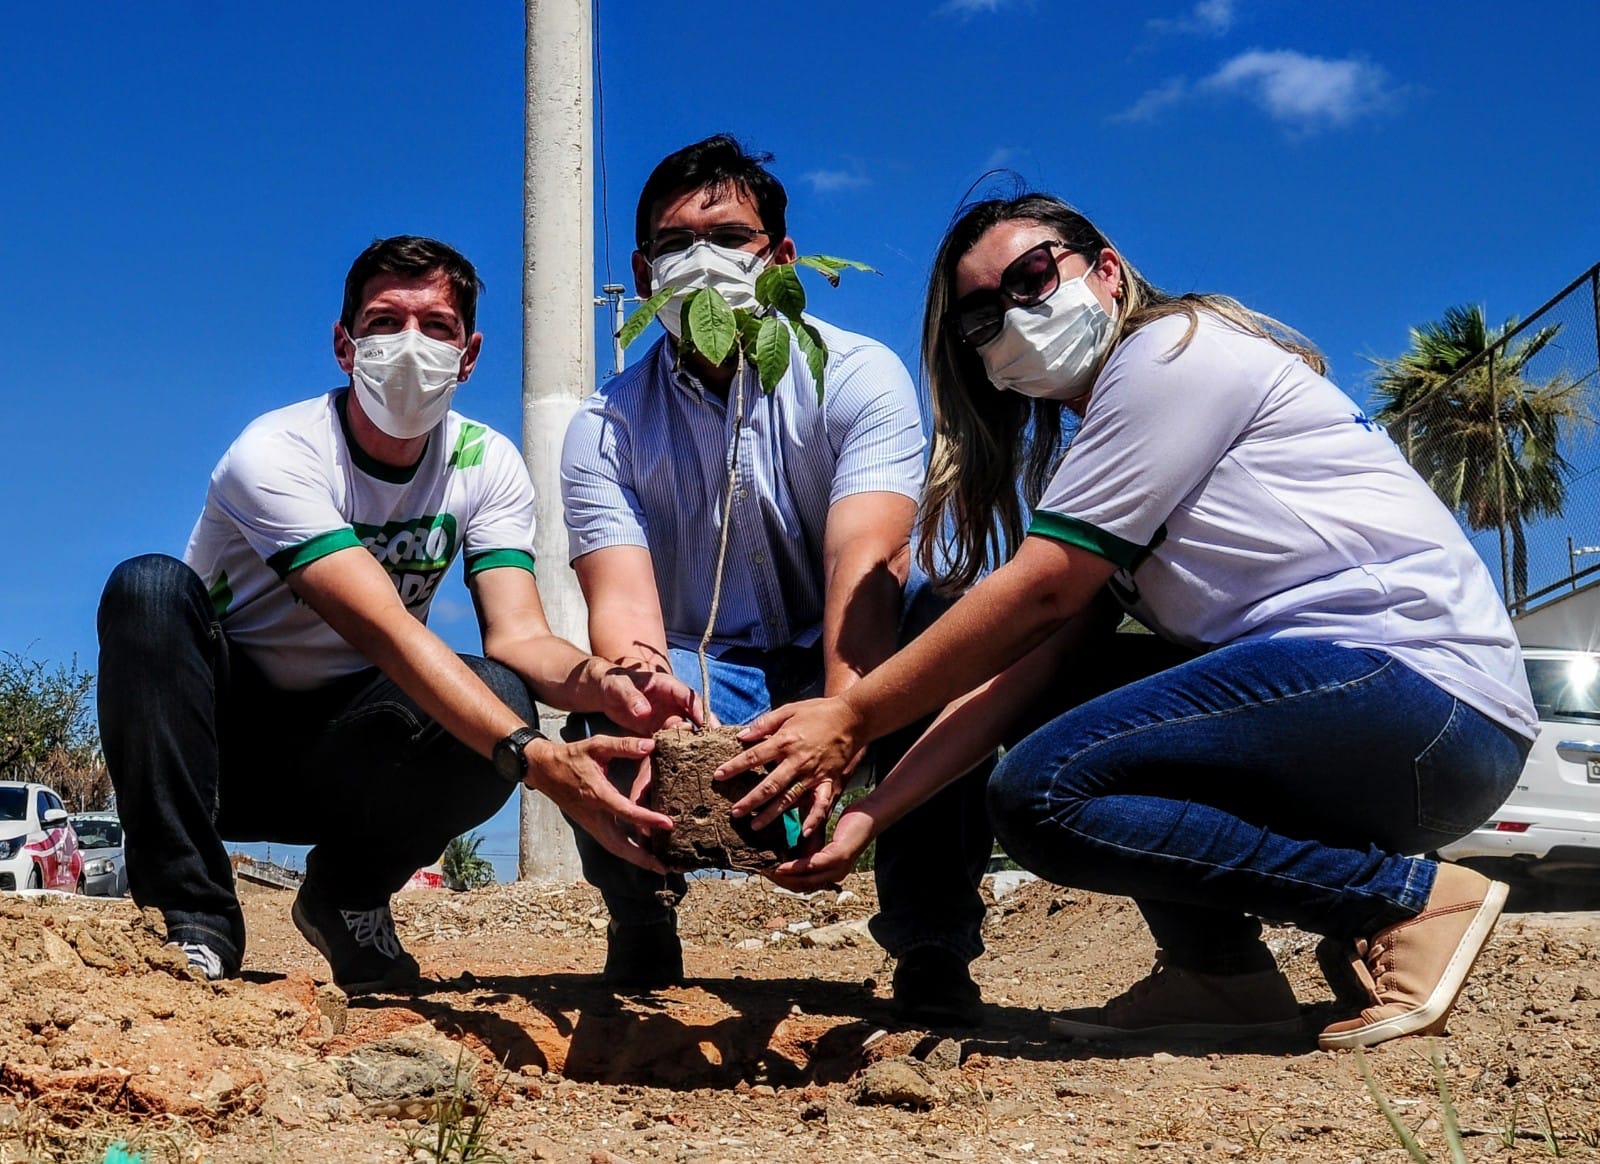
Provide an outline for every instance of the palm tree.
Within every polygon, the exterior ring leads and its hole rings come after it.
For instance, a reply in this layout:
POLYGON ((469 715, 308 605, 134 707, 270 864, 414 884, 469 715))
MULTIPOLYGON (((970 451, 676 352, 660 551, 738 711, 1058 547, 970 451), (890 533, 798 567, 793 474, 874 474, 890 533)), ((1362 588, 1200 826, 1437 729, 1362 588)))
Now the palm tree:
POLYGON ((1543 382, 1532 382, 1523 375, 1529 363, 1559 332, 1560 324, 1540 328, 1513 342, 1501 343, 1519 323, 1513 318, 1498 329, 1489 329, 1481 305, 1449 307, 1441 319, 1410 330, 1410 349, 1394 360, 1376 359, 1372 389, 1379 406, 1375 414, 1426 482, 1471 530, 1497 529, 1501 540, 1502 578, 1513 611, 1521 605, 1527 593, 1528 569, 1525 523, 1562 512, 1566 499, 1566 483, 1572 468, 1560 447, 1569 430, 1591 423, 1582 383, 1562 372, 1543 382), (1506 534, 1511 542, 1508 580, 1506 534))
POLYGON ((441 859, 441 870, 446 887, 459 891, 471 890, 494 883, 495 877, 492 862, 477 852, 484 838, 475 832, 453 838, 447 845, 441 859))

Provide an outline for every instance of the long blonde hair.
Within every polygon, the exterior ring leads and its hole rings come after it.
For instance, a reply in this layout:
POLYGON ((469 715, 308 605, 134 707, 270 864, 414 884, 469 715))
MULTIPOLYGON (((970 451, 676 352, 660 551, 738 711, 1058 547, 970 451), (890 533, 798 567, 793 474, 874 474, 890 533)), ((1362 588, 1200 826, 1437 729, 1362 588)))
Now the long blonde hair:
POLYGON ((950 322, 956 266, 986 232, 1004 221, 1025 220, 1052 228, 1067 250, 1096 264, 1105 248, 1117 253, 1121 266, 1120 301, 1112 337, 1095 375, 1118 344, 1157 318, 1186 314, 1190 325, 1170 355, 1181 353, 1193 337, 1202 308, 1244 332, 1266 338, 1299 357, 1320 375, 1327 367, 1321 354, 1297 332, 1227 296, 1213 294, 1168 295, 1147 281, 1087 218, 1053 196, 1033 194, 975 203, 959 214, 939 247, 931 273, 922 331, 922 365, 933 408, 934 441, 918 524, 918 562, 941 589, 965 589, 991 566, 1010 556, 1025 535, 1025 519, 1039 499, 1064 450, 1061 403, 993 389, 977 351, 959 337, 950 322))

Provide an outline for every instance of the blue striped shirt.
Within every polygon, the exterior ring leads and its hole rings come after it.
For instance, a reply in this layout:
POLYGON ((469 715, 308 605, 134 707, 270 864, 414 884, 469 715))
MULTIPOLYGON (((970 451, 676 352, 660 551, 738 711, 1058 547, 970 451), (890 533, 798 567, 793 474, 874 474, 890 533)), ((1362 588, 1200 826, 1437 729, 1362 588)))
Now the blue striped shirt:
MULTIPOLYGON (((763 394, 753 370, 747 370, 733 517, 712 651, 745 646, 765 650, 817 642, 823 610, 823 533, 829 506, 847 496, 880 490, 918 499, 924 475, 923 438, 915 387, 899 357, 875 341, 811 319, 826 340, 828 355, 822 404, 798 346, 791 341, 791 368, 769 398, 763 394)), ((663 337, 643 358, 586 399, 567 430, 562 459, 562 493, 571 559, 609 546, 634 545, 649 549, 670 647, 697 647, 708 617, 733 423, 731 389, 726 403, 674 365, 674 354, 663 337)))

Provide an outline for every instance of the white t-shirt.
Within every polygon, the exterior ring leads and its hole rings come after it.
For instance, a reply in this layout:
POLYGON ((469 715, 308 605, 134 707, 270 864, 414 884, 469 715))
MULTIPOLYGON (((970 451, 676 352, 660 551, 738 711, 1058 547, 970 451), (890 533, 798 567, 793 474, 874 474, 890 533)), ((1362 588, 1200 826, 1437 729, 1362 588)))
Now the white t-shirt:
POLYGON ((338 550, 364 544, 389 574, 409 612, 425 623, 434 592, 457 554, 465 549, 467 574, 506 565, 533 571, 534 495, 524 462, 507 438, 452 411, 432 433, 421 461, 410 469, 395 469, 369 458, 348 435, 343 389, 267 413, 249 425, 223 456, 212 474, 203 511, 192 533, 183 559, 202 577, 230 642, 246 651, 273 684, 285 689, 308 690, 372 664, 294 595, 284 580, 290 573, 338 550))
POLYGON ((1088 549, 1119 567, 1111 586, 1131 614, 1169 640, 1204 649, 1253 638, 1307 637, 1386 651, 1475 709, 1523 735, 1536 735, 1536 718, 1512 627, 1485 568, 1451 514, 1412 469, 1386 434, 1336 387, 1294 355, 1203 310, 1191 343, 1175 355, 1189 322, 1181 314, 1149 323, 1117 348, 1098 378, 1081 427, 1037 507, 1029 531, 1088 549))

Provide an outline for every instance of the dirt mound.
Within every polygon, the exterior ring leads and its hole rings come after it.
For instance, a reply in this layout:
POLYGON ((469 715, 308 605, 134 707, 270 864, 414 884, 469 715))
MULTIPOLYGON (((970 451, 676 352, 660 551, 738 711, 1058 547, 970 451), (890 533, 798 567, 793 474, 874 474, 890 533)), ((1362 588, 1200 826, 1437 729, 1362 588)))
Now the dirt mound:
MULTIPOLYGON (((703 1164, 756 1158, 782 1164, 846 1155, 863 1160, 1355 1159, 1399 1151, 1349 1056, 1315 1051, 1314 1030, 1340 1009, 1315 963, 1315 938, 1281 926, 1267 935, 1304 1005, 1305 1036, 1257 1046, 1112 1046, 1050 1040, 1047 1013, 1114 994, 1147 971, 1155 950, 1132 903, 1032 882, 993 902, 984 933, 989 952, 973 966, 986 1002, 980 1028, 932 1033, 898 1026, 888 1008, 886 960, 863 926, 874 907, 870 879, 852 878, 846 891, 797 897, 758 879, 697 880, 680 915, 689 985, 638 998, 616 999, 595 980, 604 955, 604 912, 593 889, 507 885, 462 895, 420 890, 396 899, 399 932, 427 975, 419 994, 346 999, 288 921, 289 892, 244 887, 250 941, 243 980, 201 983, 130 904, 67 898, 0 901, 0 948, 9 953, 0 990, 0 1158, 99 1162, 118 1139, 155 1162, 433 1159, 415 1148, 447 1126, 512 1159, 703 1164)), ((1475 1160, 1513 1145, 1544 1153, 1547 1129, 1565 1154, 1582 1156, 1600 1137, 1600 924, 1594 915, 1507 917, 1472 980, 1437 1052, 1475 1160)), ((1435 1158, 1443 1158, 1440 1099, 1425 1041, 1405 1040, 1368 1053, 1374 1075, 1435 1158)))

